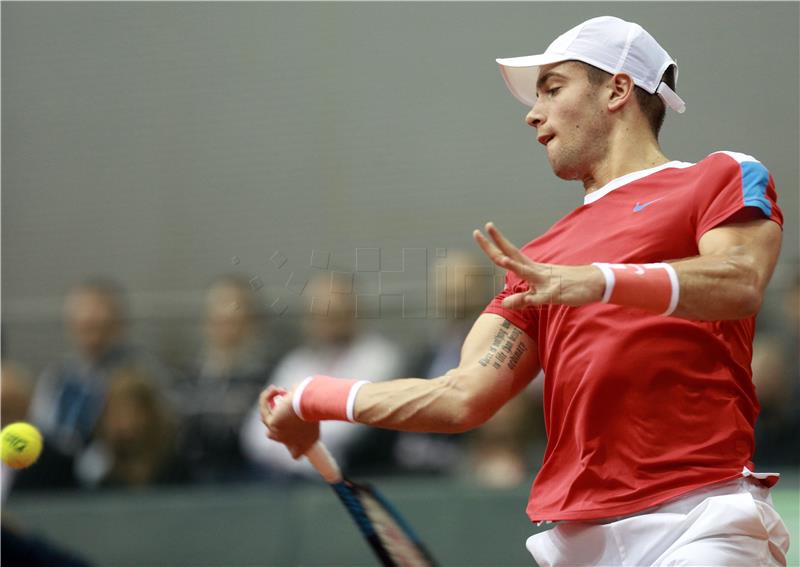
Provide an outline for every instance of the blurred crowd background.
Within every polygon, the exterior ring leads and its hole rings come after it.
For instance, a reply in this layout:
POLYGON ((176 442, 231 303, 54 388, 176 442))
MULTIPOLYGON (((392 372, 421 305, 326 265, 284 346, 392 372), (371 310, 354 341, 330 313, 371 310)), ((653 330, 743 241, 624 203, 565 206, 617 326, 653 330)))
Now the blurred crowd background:
MULTIPOLYGON (((266 439, 255 401, 267 383, 287 387, 314 373, 379 380, 401 377, 437 378, 458 364, 461 345, 474 319, 493 294, 495 276, 471 277, 482 268, 481 258, 453 251, 438 262, 432 289, 443 317, 430 319, 429 333, 411 350, 359 317, 354 292, 338 291, 331 271, 321 270, 309 280, 302 293, 303 315, 297 318, 272 317, 252 279, 233 273, 218 276, 206 289, 204 308, 196 320, 202 340, 194 355, 184 360, 166 359, 130 340, 132 320, 124 286, 114 278, 94 276, 76 283, 64 294, 63 327, 70 348, 35 375, 20 361, 2 358, 2 424, 25 420, 36 424, 45 436, 45 448, 39 464, 24 471, 3 470, 3 492, 89 490, 198 483, 278 482, 313 478, 315 473, 305 460, 294 461, 282 445, 266 439)), ((332 451, 351 474, 432 475, 462 476, 489 487, 511 487, 527 481, 542 459, 544 443, 540 378, 484 426, 468 435, 408 434, 376 430, 349 423, 323 422, 322 436, 332 451)), ((760 470, 797 466, 800 453, 800 378, 797 353, 800 346, 800 279, 795 265, 779 273, 759 320, 752 370, 762 408, 758 423, 755 461, 760 470)))
MULTIPOLYGON (((759 319, 752 370, 763 409, 757 426, 757 468, 798 471, 800 402, 798 367, 800 216, 799 128, 800 46, 797 3, 713 2, 306 3, 302 2, 2 2, 2 423, 30 420, 45 433, 45 450, 39 462, 25 471, 2 470, 2 501, 24 515, 66 493, 79 514, 95 495, 119 494, 130 504, 148 488, 187 487, 192 495, 221 486, 303 487, 313 472, 265 437, 254 404, 266 383, 289 385, 315 372, 377 380, 438 376, 457 364, 462 338, 503 280, 471 243, 472 230, 491 220, 521 245, 581 203, 582 187, 555 178, 518 102, 507 91, 493 58, 531 54, 580 21, 606 13, 640 23, 660 41, 680 65, 677 90, 688 103, 685 115, 668 114, 660 140, 670 158, 697 162, 715 150, 741 151, 759 158, 774 176, 785 219, 783 251, 759 319)), ((545 441, 539 378, 483 428, 462 436, 397 434, 338 423, 323 424, 324 439, 350 473, 412 478, 454 479, 496 489, 529 485, 542 458, 545 441)), ((155 540, 153 550, 202 549, 196 542, 175 546, 155 540)), ((529 533, 522 505, 507 512, 529 533)), ((62 542, 82 535, 63 521, 62 542)), ((452 551, 463 550, 464 535, 453 533, 452 551)), ((147 564, 136 555, 111 564, 147 564)), ((59 520, 44 510, 38 521, 59 520)), ((200 551, 187 565, 203 562, 200 551)))
MULTIPOLYGON (((198 483, 224 483, 299 480, 316 475, 306 461, 294 461, 283 446, 266 439, 255 402, 267 383, 288 387, 312 373, 360 377, 376 381, 401 377, 437 378, 458 365, 461 345, 474 319, 492 296, 495 278, 478 257, 453 250, 437 262, 432 293, 439 316, 432 312, 427 335, 411 350, 367 324, 371 321, 358 316, 355 293, 337 291, 331 271, 321 270, 303 287, 301 317, 272 317, 253 281, 244 274, 223 274, 213 280, 205 293, 205 302, 196 322, 201 340, 196 353, 184 360, 168 359, 131 341, 132 319, 124 286, 112 277, 89 276, 66 291, 63 304, 63 326, 70 350, 54 358, 36 375, 22 362, 3 358, 2 424, 25 420, 38 425, 45 437, 45 450, 37 465, 22 471, 3 470, 3 495, 25 491, 78 490, 198 483)), ((344 423, 323 423, 322 435, 332 452, 352 474, 393 474, 466 475, 490 486, 514 486, 527 479, 541 456, 544 440, 538 384, 534 385, 477 432, 466 436, 401 434, 344 423)), ((7 332, 3 341, 14 341, 7 332)))

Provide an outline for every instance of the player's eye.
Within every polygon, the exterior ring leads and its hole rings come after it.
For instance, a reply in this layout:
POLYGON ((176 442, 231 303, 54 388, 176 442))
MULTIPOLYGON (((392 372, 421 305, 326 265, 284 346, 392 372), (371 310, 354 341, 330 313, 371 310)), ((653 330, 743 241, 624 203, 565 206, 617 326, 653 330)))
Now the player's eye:
POLYGON ((557 93, 557 92, 561 90, 561 87, 554 87, 552 88, 547 90, 546 93, 551 97, 555 96, 557 93))

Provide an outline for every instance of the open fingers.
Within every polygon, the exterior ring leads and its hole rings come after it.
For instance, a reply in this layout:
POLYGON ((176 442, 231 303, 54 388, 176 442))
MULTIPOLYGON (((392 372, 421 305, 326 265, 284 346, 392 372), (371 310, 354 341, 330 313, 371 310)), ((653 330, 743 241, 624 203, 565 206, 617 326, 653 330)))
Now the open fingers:
POLYGON ((509 256, 502 251, 494 244, 487 239, 479 230, 474 230, 473 235, 476 242, 487 256, 498 266, 506 270, 509 270, 515 273, 520 277, 529 281, 537 279, 537 274, 533 267, 528 265, 531 261, 520 253, 518 258, 509 256))
POLYGON ((473 238, 488 258, 494 263, 502 267, 502 262, 505 255, 477 229, 473 231, 473 238))
POLYGON ((517 247, 505 237, 502 233, 493 223, 490 222, 485 225, 485 230, 495 243, 500 251, 507 256, 518 262, 525 262, 527 259, 517 247))
POLYGON ((524 277, 527 269, 521 262, 508 256, 493 243, 486 238, 479 230, 474 230, 473 235, 476 242, 493 263, 502 268, 508 270, 512 270, 522 277, 524 277))

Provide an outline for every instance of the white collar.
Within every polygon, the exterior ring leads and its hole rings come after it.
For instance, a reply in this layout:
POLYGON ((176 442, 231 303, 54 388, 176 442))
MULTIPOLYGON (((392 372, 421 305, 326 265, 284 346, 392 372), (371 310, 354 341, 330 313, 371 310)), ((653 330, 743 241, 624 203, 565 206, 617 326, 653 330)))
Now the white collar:
POLYGON ((584 196, 584 205, 592 203, 596 201, 612 191, 620 187, 647 176, 667 168, 686 168, 695 165, 694 163, 675 161, 671 161, 651 168, 630 173, 617 178, 609 182, 601 188, 584 196))

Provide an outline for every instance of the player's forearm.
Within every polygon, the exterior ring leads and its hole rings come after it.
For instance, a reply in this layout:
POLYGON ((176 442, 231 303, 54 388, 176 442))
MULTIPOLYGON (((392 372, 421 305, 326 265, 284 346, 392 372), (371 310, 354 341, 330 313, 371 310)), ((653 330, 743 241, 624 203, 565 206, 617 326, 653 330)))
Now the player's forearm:
POLYGON ((354 415, 357 422, 381 428, 417 432, 454 433, 468 430, 477 426, 485 420, 482 410, 472 402, 469 393, 459 386, 458 382, 451 373, 442 377, 429 380, 412 378, 367 384, 360 389, 356 398, 354 415))
MULTIPOLYGON (((293 388, 290 396, 293 415, 306 422, 329 420, 357 422, 372 426, 404 431, 449 433, 462 432, 481 425, 509 400, 519 393, 540 370, 536 344, 526 333, 498 314, 483 313, 476 321, 464 342, 458 367, 435 379, 411 378, 370 383, 367 377, 344 379, 321 375, 310 376, 293 388)), ((269 388, 262 396, 271 394, 269 388)))
POLYGON ((772 265, 767 269, 752 255, 743 251, 717 255, 705 255, 670 263, 677 273, 680 286, 680 297, 678 305, 673 315, 681 318, 700 320, 728 320, 745 318, 756 314, 760 308, 766 286, 772 273, 772 265))
POLYGON ((680 301, 674 315, 690 319, 713 320, 725 320, 746 318, 757 313, 761 305, 765 290, 774 270, 781 247, 782 233, 778 224, 765 220, 755 220, 723 226, 706 233, 699 241, 700 256, 671 263, 680 281, 680 301))
POLYGON ((667 315, 699 320, 725 320, 746 318, 757 313, 780 251, 782 232, 779 224, 748 210, 735 217, 732 221, 703 233, 698 242, 699 256, 683 260, 638 264, 596 262, 591 265, 569 266, 538 263, 525 256, 515 247, 492 224, 487 224, 487 231, 494 242, 490 242, 479 231, 475 232, 476 241, 497 266, 510 270, 528 283, 528 289, 506 297, 503 302, 505 308, 521 309, 539 305, 556 304, 579 306, 597 301, 667 315))
POLYGON ((480 426, 527 385, 540 370, 537 347, 529 336, 510 322, 495 314, 483 314, 477 320, 464 343, 460 366, 433 380, 407 379, 367 384, 360 389, 355 400, 355 421, 384 428, 407 431, 448 433, 461 432, 480 426))
POLYGON ((768 264, 743 248, 730 250, 717 254, 704 254, 683 260, 652 264, 595 264, 607 275, 605 287, 601 301, 691 320, 731 320, 747 318, 758 313, 774 264, 768 264))

